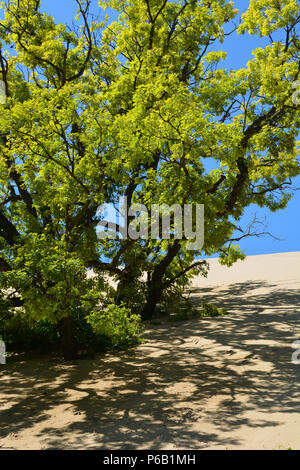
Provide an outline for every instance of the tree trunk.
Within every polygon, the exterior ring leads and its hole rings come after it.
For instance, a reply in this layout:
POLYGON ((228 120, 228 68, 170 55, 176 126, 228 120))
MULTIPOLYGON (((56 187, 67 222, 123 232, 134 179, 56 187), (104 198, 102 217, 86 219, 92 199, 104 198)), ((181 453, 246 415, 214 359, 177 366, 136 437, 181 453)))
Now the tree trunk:
POLYGON ((175 240, 173 245, 169 246, 168 251, 166 255, 155 268, 151 277, 148 273, 148 278, 147 282, 148 286, 148 291, 146 303, 142 311, 141 316, 142 320, 148 320, 152 318, 155 312, 157 305, 161 298, 163 292, 166 286, 163 282, 163 277, 165 274, 167 269, 173 260, 180 250, 181 246, 179 240, 175 240))
POLYGON ((64 359, 68 361, 73 360, 77 358, 77 351, 73 335, 72 326, 72 322, 70 317, 64 317, 59 323, 59 329, 64 358, 64 359))
POLYGON ((130 265, 126 265, 121 277, 120 275, 120 277, 116 292, 115 299, 115 304, 120 305, 124 302, 126 306, 132 298, 132 294, 130 297, 128 294, 129 290, 130 292, 129 286, 132 285, 132 292, 134 292, 134 289, 135 275, 131 266, 130 265))
POLYGON ((160 300, 163 291, 163 287, 157 287, 151 286, 148 292, 147 299, 145 304, 141 313, 141 319, 144 320, 150 320, 153 316, 155 312, 157 305, 160 300))

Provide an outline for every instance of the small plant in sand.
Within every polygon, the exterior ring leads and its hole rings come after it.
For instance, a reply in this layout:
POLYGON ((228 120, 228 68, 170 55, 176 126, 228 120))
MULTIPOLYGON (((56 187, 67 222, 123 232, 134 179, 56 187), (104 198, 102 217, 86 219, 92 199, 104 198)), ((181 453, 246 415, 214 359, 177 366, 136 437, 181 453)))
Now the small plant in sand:
POLYGON ((183 301, 175 313, 171 314, 168 320, 170 322, 176 322, 189 320, 197 318, 211 317, 215 317, 223 315, 227 313, 224 309, 218 307, 213 304, 207 303, 203 303, 201 308, 199 309, 194 308, 191 302, 186 298, 184 303, 183 301))
POLYGON ((202 308, 201 315, 203 317, 214 317, 226 314, 226 312, 224 309, 220 308, 219 309, 216 305, 208 303, 204 303, 202 308))

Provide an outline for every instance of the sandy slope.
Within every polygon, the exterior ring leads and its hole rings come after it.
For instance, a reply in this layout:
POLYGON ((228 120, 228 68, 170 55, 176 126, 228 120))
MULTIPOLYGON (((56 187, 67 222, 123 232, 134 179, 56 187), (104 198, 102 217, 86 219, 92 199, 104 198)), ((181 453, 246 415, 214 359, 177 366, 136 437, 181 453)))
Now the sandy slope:
POLYGON ((195 279, 190 294, 196 305, 203 297, 225 308, 231 313, 224 317, 173 324, 162 324, 146 334, 150 341, 136 349, 117 355, 108 355, 71 364, 53 361, 48 357, 10 363, 0 369, 0 446, 4 449, 151 449, 300 449, 300 365, 291 364, 292 342, 300 338, 299 309, 300 292, 300 252, 270 255, 253 256, 229 269, 218 265, 216 260, 211 261, 211 269, 208 279, 195 279))

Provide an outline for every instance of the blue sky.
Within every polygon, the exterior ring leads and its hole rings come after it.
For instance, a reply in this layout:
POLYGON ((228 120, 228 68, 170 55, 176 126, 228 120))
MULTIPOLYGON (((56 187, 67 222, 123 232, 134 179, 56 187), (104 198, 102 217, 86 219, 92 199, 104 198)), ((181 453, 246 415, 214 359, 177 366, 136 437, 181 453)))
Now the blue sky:
MULTIPOLYGON (((298 191, 288 205, 286 209, 271 213, 270 211, 253 206, 249 207, 246 211, 241 222, 241 226, 246 227, 256 213, 257 219, 265 220, 266 227, 265 230, 271 233, 279 239, 279 241, 267 236, 258 238, 255 237, 246 239, 240 242, 240 246, 247 255, 295 251, 300 251, 300 219, 299 215, 300 203, 300 191, 298 191)), ((254 48, 264 46, 264 41, 256 36, 243 35, 241 36, 234 34, 222 47, 228 54, 226 65, 229 68, 240 68, 246 65, 247 61, 251 58, 251 52, 254 48)), ((77 10, 75 0, 42 0, 42 10, 53 16, 59 22, 66 22, 71 24, 77 10)), ((234 2, 236 6, 242 12, 246 10, 250 0, 239 0, 234 2)), ((93 13, 99 15, 102 20, 104 18, 104 14, 98 6, 97 0, 93 0, 93 13)), ((300 188, 300 175, 294 182, 294 186, 300 188)))

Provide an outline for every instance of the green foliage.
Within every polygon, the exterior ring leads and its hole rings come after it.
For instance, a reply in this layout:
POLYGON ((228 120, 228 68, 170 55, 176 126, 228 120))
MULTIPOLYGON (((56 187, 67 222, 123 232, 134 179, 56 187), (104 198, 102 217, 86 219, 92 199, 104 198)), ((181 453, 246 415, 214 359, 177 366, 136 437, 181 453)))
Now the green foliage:
POLYGON ((66 311, 70 311, 79 305, 88 311, 96 303, 98 296, 95 291, 99 286, 96 279, 87 279, 86 270, 80 259, 73 253, 68 252, 64 240, 56 240, 48 235, 31 233, 30 237, 26 237, 22 244, 14 248, 14 257, 11 263, 14 268, 1 274, 0 281, 0 289, 13 289, 17 292, 21 292, 27 314, 33 319, 46 319, 55 324, 66 315, 66 311))
POLYGON ((132 314, 130 310, 124 306, 119 306, 111 304, 101 311, 96 311, 87 316, 87 322, 91 325, 93 330, 97 335, 104 336, 109 339, 113 348, 123 346, 128 346, 140 342, 141 324, 140 315, 132 314))
POLYGON ((168 319, 169 322, 177 322, 190 320, 200 318, 221 316, 226 314, 226 310, 219 308, 213 304, 207 303, 203 303, 201 308, 197 309, 195 308, 189 299, 183 298, 180 304, 176 304, 178 305, 170 312, 172 312, 168 319))
MULTIPOLYGON (((71 315, 74 338, 77 349, 86 353, 103 351, 111 349, 120 349, 140 342, 140 334, 142 330, 140 322, 140 318, 136 315, 131 315, 128 309, 121 308, 112 305, 102 313, 98 312, 90 315, 86 318, 86 312, 78 308, 72 310, 71 315)), ((46 320, 35 320, 31 318, 20 309, 17 313, 13 314, 2 315, 0 319, 0 337, 7 345, 9 351, 38 351, 43 352, 52 350, 60 347, 60 340, 58 330, 56 325, 46 320)))
POLYGON ((6 344, 9 351, 16 351, 20 350, 25 351, 33 350, 44 351, 48 351, 54 348, 57 348, 59 343, 59 337, 57 329, 54 325, 45 320, 34 321, 22 312, 20 311, 12 315, 2 316, 0 320, 0 337, 6 344))
POLYGON ((206 317, 214 317, 226 314, 226 312, 224 309, 220 308, 219 308, 213 304, 207 303, 206 302, 203 306, 202 313, 201 311, 201 316, 206 317))
POLYGON ((243 253, 238 245, 229 245, 226 251, 220 253, 219 259, 219 263, 222 265, 228 266, 229 267, 233 265, 236 261, 240 260, 244 260, 247 256, 243 253))
POLYGON ((28 319, 54 324, 80 310, 84 317, 91 314, 102 333, 116 341, 125 341, 130 328, 118 310, 107 311, 102 316, 103 328, 94 316, 98 304, 115 303, 118 293, 133 313, 141 310, 156 288, 163 303, 174 295, 180 296, 194 274, 205 275, 205 270, 194 266, 195 260, 205 255, 219 254, 221 263, 229 265, 245 256, 233 243, 233 235, 246 208, 253 204, 275 211, 285 207, 292 195, 290 180, 300 173, 298 136, 300 123, 299 105, 293 102, 294 82, 299 79, 299 15, 297 1, 251 0, 238 29, 238 34, 258 33, 262 42, 242 69, 224 68, 225 51, 220 51, 220 44, 225 44, 238 12, 232 1, 101 0, 100 5, 116 9, 120 17, 109 24, 90 22, 88 0, 77 2, 82 27, 72 30, 41 11, 39 2, 32 0, 11 0, 1 3, 0 44, 0 73, 6 89, 6 102, 0 106, 0 302, 13 314, 16 296, 22 302, 28 319), (116 202, 123 195, 129 196, 128 203, 153 204, 205 204, 205 242, 202 249, 192 252, 187 249, 187 240, 153 240, 149 237, 142 240, 97 240, 95 212, 100 204, 116 202), (119 319, 127 334, 122 338, 119 324, 113 326, 107 321, 110 317, 119 319), (118 285, 117 294, 108 281, 108 276, 118 285), (87 270, 94 268, 94 277, 87 277, 87 270))

